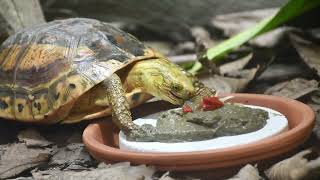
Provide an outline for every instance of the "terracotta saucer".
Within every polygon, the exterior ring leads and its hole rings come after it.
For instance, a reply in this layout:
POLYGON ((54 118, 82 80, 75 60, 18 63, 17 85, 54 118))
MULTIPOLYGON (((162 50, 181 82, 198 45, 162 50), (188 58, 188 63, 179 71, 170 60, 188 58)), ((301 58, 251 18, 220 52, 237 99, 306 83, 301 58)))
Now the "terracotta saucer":
MULTIPOLYGON (((246 104, 262 106, 270 108, 280 112, 286 116, 289 122, 289 130, 278 135, 253 143, 215 150, 200 151, 177 153, 143 153, 126 151, 118 149, 118 135, 119 131, 114 126, 111 121, 107 122, 106 121, 90 124, 85 130, 83 134, 83 141, 89 152, 94 158, 108 163, 113 162, 128 161, 134 164, 147 164, 152 165, 161 170, 187 171, 192 170, 199 170, 218 169, 235 166, 252 162, 255 162, 275 157, 283 154, 295 148, 306 140, 310 134, 314 124, 315 115, 311 108, 300 102, 285 98, 273 96, 252 94, 230 94, 235 97, 231 101, 246 104)), ((135 111, 144 112, 148 112, 154 110, 160 111, 168 107, 162 103, 156 103, 141 106, 135 111)))

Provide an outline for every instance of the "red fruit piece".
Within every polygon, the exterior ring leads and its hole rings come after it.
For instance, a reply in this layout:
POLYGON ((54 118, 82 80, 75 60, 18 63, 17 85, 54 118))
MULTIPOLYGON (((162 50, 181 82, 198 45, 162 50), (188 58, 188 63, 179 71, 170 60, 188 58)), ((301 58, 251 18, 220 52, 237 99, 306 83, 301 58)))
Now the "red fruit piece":
POLYGON ((182 108, 183 112, 186 113, 192 112, 192 108, 188 105, 184 105, 182 108))
POLYGON ((202 101, 202 104, 201 105, 203 110, 205 111, 209 111, 217 109, 223 106, 224 104, 224 103, 220 101, 218 97, 214 97, 214 96, 212 97, 204 97, 202 101))

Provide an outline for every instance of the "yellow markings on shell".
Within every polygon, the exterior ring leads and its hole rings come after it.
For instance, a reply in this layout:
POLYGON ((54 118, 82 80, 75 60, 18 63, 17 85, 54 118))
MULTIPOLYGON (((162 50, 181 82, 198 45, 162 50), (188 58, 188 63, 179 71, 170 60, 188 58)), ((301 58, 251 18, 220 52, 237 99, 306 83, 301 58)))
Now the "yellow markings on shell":
MULTIPOLYGON (((76 99, 80 96, 91 87, 85 86, 80 83, 85 83, 81 77, 77 75, 73 75, 68 77, 64 80, 58 82, 56 86, 51 88, 55 88, 54 92, 58 93, 53 95, 51 102, 50 101, 47 93, 43 92, 43 94, 39 93, 39 94, 30 95, 33 93, 31 93, 27 96, 30 98, 16 98, 15 107, 15 111, 16 119, 22 121, 39 121, 44 119, 46 115, 56 110, 68 102, 72 99, 76 99), (49 103, 52 103, 52 107, 50 107, 49 103)), ((1 117, 5 117, 1 114, 0 115, 1 117)))
POLYGON ((57 109, 58 108, 63 104, 64 104, 65 100, 63 100, 63 97, 65 97, 67 92, 66 87, 67 89, 67 85, 65 81, 61 81, 59 82, 58 82, 55 88, 55 90, 56 94, 54 94, 53 107, 53 109, 57 109))
POLYGON ((48 44, 41 44, 37 45, 31 45, 26 53, 23 58, 19 66, 20 71, 21 70, 28 70, 32 68, 38 69, 43 68, 57 60, 61 60, 65 59, 66 53, 66 48, 59 46, 48 44))
POLYGON ((55 92, 58 93, 54 95, 53 106, 53 107, 52 111, 60 107, 64 104, 69 101, 73 98, 74 99, 78 98, 80 96, 89 89, 91 88, 85 80, 78 75, 73 75, 68 77, 67 76, 66 80, 59 82, 58 83, 55 88, 55 92))
MULTIPOLYGON (((79 59, 85 59, 82 57, 85 57, 94 55, 94 51, 85 46, 82 46, 74 50, 65 47, 52 44, 35 44, 27 47, 27 51, 22 58, 19 68, 21 70, 28 70, 32 68, 38 69, 46 67, 48 64, 53 63, 58 60, 63 60, 67 58, 71 59, 77 56, 82 58, 79 59)), ((17 58, 19 53, 24 49, 20 46, 14 46, 3 49, 0 55, 0 64, 3 61, 2 69, 5 71, 12 70, 16 64, 17 58), (10 51, 9 53, 8 55, 8 51, 10 51)))
POLYGON ((88 86, 85 86, 81 83, 87 83, 80 77, 82 76, 76 75, 72 75, 67 78, 66 82, 68 85, 68 90, 67 90, 69 94, 70 98, 76 98, 83 94, 83 92, 85 92, 87 90, 88 86))
POLYGON ((1 53, 0 54, 0 64, 2 64, 2 67, 3 71, 8 71, 13 69, 16 63, 17 57, 20 49, 17 45, 14 46, 10 48, 3 49, 1 53))
POLYGON ((94 89, 93 88, 91 92, 94 96, 93 97, 94 105, 101 106, 109 106, 109 102, 107 94, 105 88, 103 88, 103 86, 99 84, 100 85, 97 85, 94 89))
POLYGON ((9 97, 0 97, 0 101, 1 105, 0 110, 0 117, 8 119, 14 119, 14 113, 12 107, 11 101, 11 97, 7 96, 9 97))
MULTIPOLYGON (((9 107, 5 109, 0 109, 0 117, 11 119, 17 118, 15 119, 22 121, 38 121, 44 119, 45 114, 54 113, 54 111, 68 102, 72 99, 76 99, 91 88, 90 82, 78 75, 74 75, 68 76, 73 69, 71 67, 69 71, 61 72, 54 78, 53 78, 48 82, 36 86, 24 87, 25 91, 29 93, 29 97, 22 97, 16 98, 15 107, 10 104, 10 97, 1 97, 1 100, 7 103, 9 107), (34 98, 30 98, 33 92, 35 92, 44 88, 54 88, 53 92, 57 92, 51 99, 52 107, 49 106, 48 94, 39 94, 38 96, 34 95, 34 98), (50 86, 60 80, 54 87, 50 86)), ((27 52, 23 56, 19 66, 19 70, 25 70, 27 71, 32 68, 36 68, 37 69, 45 67, 49 64, 59 60, 65 60, 65 58, 70 58, 76 61, 81 61, 87 59, 83 57, 93 56, 94 52, 87 47, 79 47, 76 52, 71 52, 66 48, 61 46, 46 44, 36 44, 29 47, 27 52), (72 56, 67 57, 70 53, 72 56)), ((13 70, 22 47, 14 46, 3 50, 0 54, 0 64, 3 63, 1 67, 3 71, 13 70), (10 49, 10 54, 7 54, 10 49)), ((126 66, 118 60, 109 60, 107 61, 101 61, 97 63, 99 66, 104 67, 110 70, 115 71, 120 68, 126 66)), ((146 47, 144 56, 132 57, 132 60, 137 60, 155 57, 162 57, 162 55, 146 47)), ((130 95, 136 94, 136 98, 129 98, 129 102, 134 106, 141 103, 150 97, 147 95, 141 94, 137 92, 130 95)), ((97 105, 104 105, 108 104, 105 97, 93 104, 97 105)), ((92 114, 83 119, 90 119, 95 116, 100 116, 92 114)), ((104 114, 108 114, 106 111, 104 114)))
POLYGON ((35 120, 41 120, 45 117, 43 116, 49 112, 49 108, 47 99, 47 95, 46 94, 42 94, 39 98, 33 100, 32 103, 32 111, 34 119, 35 120))
MULTIPOLYGON (((8 119, 15 119, 21 121, 36 121, 44 119, 45 115, 55 111, 57 109, 66 103, 72 98, 76 98, 89 88, 91 88, 79 75, 75 75, 67 77, 73 69, 71 68, 58 74, 48 82, 40 84, 36 86, 21 86, 28 95, 25 97, 16 98, 14 105, 9 103, 11 97, 3 98, 2 99, 9 107, 0 109, 0 117, 8 119), (48 88, 57 81, 61 81, 56 86, 52 87, 58 94, 54 94, 54 97, 48 99, 50 95, 43 90, 43 94, 33 94, 40 90, 48 88)), ((61 60, 66 60, 66 58, 76 59, 77 61, 82 60, 89 56, 93 56, 94 52, 89 48, 84 46, 77 48, 76 52, 72 52, 70 49, 60 46, 48 44, 35 44, 28 47, 27 51, 23 55, 19 65, 19 71, 27 71, 33 68, 37 69, 44 68, 49 64, 61 60)), ((1 69, 4 71, 12 71, 15 67, 19 53, 23 50, 21 46, 13 46, 5 49, 0 53, 0 63, 2 63, 1 69)), ((12 86, 10 83, 6 86, 12 86)))
POLYGON ((16 98, 15 101, 15 105, 14 109, 15 113, 15 118, 20 120, 22 121, 29 122, 34 121, 31 111, 30 106, 30 102, 27 101, 27 98, 16 98))

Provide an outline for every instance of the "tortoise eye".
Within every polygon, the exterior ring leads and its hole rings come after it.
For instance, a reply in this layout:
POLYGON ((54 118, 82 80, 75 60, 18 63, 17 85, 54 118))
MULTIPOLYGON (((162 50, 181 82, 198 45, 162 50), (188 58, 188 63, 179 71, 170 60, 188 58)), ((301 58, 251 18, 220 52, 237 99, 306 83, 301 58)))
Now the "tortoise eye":
POLYGON ((182 88, 183 87, 178 84, 173 84, 173 86, 172 87, 175 92, 177 92, 181 90, 182 88))

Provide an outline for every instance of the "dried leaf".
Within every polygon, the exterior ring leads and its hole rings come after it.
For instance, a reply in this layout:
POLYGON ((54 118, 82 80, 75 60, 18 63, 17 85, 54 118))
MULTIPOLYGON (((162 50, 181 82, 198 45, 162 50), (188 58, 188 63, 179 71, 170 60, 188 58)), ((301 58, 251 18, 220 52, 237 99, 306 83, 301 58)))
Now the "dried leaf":
POLYGON ((276 29, 269 32, 265 33, 262 35, 258 36, 255 38, 249 41, 249 43, 259 47, 265 47, 269 48, 274 47, 280 42, 280 40, 290 31, 295 29, 288 27, 280 27, 276 29))
POLYGON ((211 39, 210 34, 205 28, 198 26, 194 26, 196 27, 192 27, 190 31, 191 31, 192 36, 193 36, 197 43, 202 43, 209 47, 213 46, 216 43, 211 39))
POLYGON ((233 177, 227 180, 261 180, 262 178, 261 176, 260 178, 259 172, 257 168, 249 164, 247 164, 247 165, 240 169, 240 170, 237 175, 236 175, 233 177))
POLYGON ((225 35, 228 36, 232 36, 248 28, 253 26, 257 23, 265 18, 276 14, 279 9, 280 8, 272 8, 268 9, 264 9, 249 11, 232 13, 228 14, 219 15, 215 16, 211 22, 216 27, 223 30, 225 35))
POLYGON ((0 147, 0 151, 2 151, 0 159, 0 179, 3 179, 16 176, 25 171, 28 170, 32 169, 40 165, 49 161, 50 155, 50 150, 48 149, 33 148, 29 148, 23 143, 14 143, 16 144, 2 145, 0 147))
POLYGON ((41 136, 39 132, 34 129, 27 129, 19 132, 18 136, 17 136, 20 142, 24 142, 27 146, 28 147, 46 147, 53 144, 53 142, 48 141, 43 137, 41 136))
MULTIPOLYGON (((223 30, 224 34, 227 36, 233 36, 255 25, 262 20, 268 17, 276 14, 279 9, 277 8, 271 8, 269 9, 264 9, 249 11, 232 13, 230 14, 218 15, 212 20, 212 24, 216 27, 223 30)), ((278 43, 283 36, 290 28, 282 27, 266 33, 255 38, 249 41, 252 44, 262 47, 272 47, 278 43)))
POLYGON ((235 92, 235 89, 232 88, 231 84, 226 81, 228 80, 224 78, 224 77, 216 75, 214 76, 206 75, 208 76, 201 76, 200 79, 206 86, 212 89, 214 89, 218 92, 223 92, 228 93, 235 92))
POLYGON ((312 75, 311 73, 307 73, 309 72, 305 70, 308 68, 304 67, 303 67, 299 64, 272 64, 268 66, 265 71, 261 73, 261 74, 257 79, 257 81, 266 82, 276 83, 289 80, 294 78, 301 77, 299 78, 311 77, 312 75))
POLYGON ((315 80, 308 80, 300 78, 297 78, 290 81, 283 82, 275 85, 265 91, 265 94, 267 94, 285 97, 293 99, 297 99, 308 94, 309 94, 314 91, 318 90, 318 82, 315 80))
MULTIPOLYGON (((252 39, 257 36, 267 32, 274 29, 289 20, 302 14, 315 8, 320 5, 320 1, 316 1, 294 0, 290 0, 287 4, 282 7, 275 15, 265 18, 254 26, 245 30, 229 39, 213 47, 208 49, 204 56, 206 58, 210 60, 216 60, 223 55, 238 47, 252 39)), ((202 65, 200 62, 196 62, 193 67, 188 71, 192 73, 197 73, 197 71, 201 69, 202 65)))
POLYGON ((145 165, 135 166, 130 166, 130 163, 119 163, 112 165, 99 165, 99 167, 95 169, 80 171, 68 171, 70 170, 62 171, 57 169, 44 171, 35 171, 31 173, 35 179, 46 179, 50 180, 61 179, 77 179, 90 180, 94 179, 109 180, 151 180, 153 175, 155 171, 152 167, 146 167, 145 165))
POLYGON ((175 180, 173 178, 168 175, 171 173, 167 172, 161 176, 159 180, 175 180))
POLYGON ((311 103, 307 103, 313 110, 315 112, 316 118, 315 125, 313 129, 313 131, 319 141, 320 139, 320 104, 311 103))
POLYGON ((195 42, 191 41, 185 41, 180 43, 176 45, 175 46, 173 50, 172 48, 172 55, 182 54, 186 54, 193 53, 195 52, 195 48, 196 48, 195 42))
POLYGON ((237 72, 233 72, 231 75, 234 77, 225 77, 216 75, 212 76, 208 75, 204 76, 200 76, 200 80, 208 87, 214 89, 218 92, 220 93, 222 92, 227 93, 240 92, 244 89, 245 89, 249 82, 254 79, 256 74, 258 70, 258 68, 251 68, 253 69, 244 70, 237 72))
POLYGON ((319 27, 315 27, 315 28, 309 30, 309 32, 313 38, 314 37, 316 39, 320 39, 320 28, 319 27))
POLYGON ((251 53, 249 53, 249 54, 235 61, 221 65, 219 68, 221 74, 224 74, 229 73, 235 71, 242 70, 248 63, 252 58, 253 54, 251 53))
MULTIPOLYGON (((319 170, 320 166, 320 157, 314 160, 308 160, 305 156, 311 153, 311 150, 304 150, 297 154, 274 165, 269 169, 265 172, 266 176, 271 180, 300 180, 311 179, 310 174, 314 175, 316 175, 311 172, 315 171, 316 172, 319 170)), ((319 173, 318 172, 317 177, 312 177, 312 179, 319 179, 320 177, 319 173)))
POLYGON ((290 34, 290 39, 300 56, 303 60, 310 68, 315 69, 319 77, 320 77, 320 45, 304 39, 296 35, 292 34, 290 34))
POLYGON ((313 110, 315 113, 316 117, 315 121, 316 119, 315 125, 313 129, 313 131, 318 139, 319 141, 320 139, 320 90, 318 90, 316 91, 312 93, 311 93, 309 101, 307 103, 313 110))
POLYGON ((53 156, 50 161, 49 165, 55 166, 59 166, 61 168, 72 169, 77 170, 86 169, 93 166, 97 164, 95 160, 92 159, 86 150, 83 144, 81 143, 71 143, 64 147, 60 148, 59 149, 53 156))

